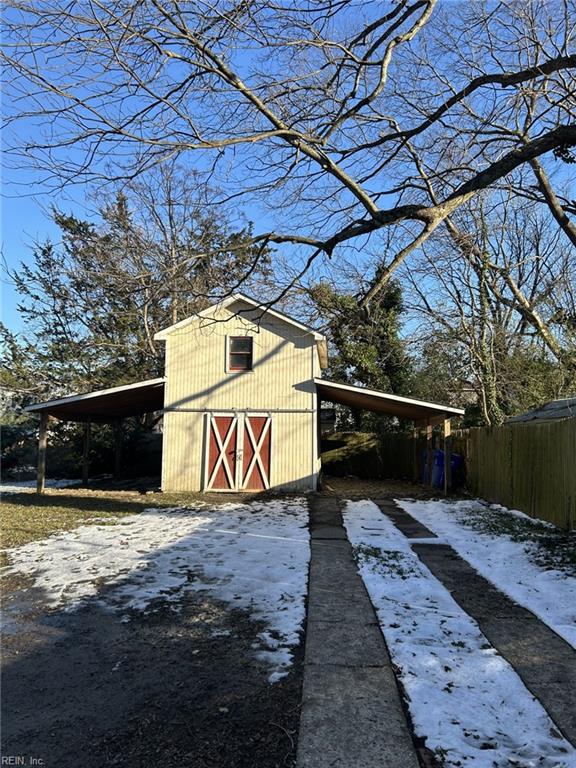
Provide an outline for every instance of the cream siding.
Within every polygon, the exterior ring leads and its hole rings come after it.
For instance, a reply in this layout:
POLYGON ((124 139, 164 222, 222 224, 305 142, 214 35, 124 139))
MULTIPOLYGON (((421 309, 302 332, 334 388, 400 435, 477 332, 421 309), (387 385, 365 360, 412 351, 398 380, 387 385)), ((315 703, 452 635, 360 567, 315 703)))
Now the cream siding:
MULTIPOLYGON (((205 483, 204 475, 205 437, 206 417, 204 413, 177 412, 167 412, 166 417, 165 434, 170 435, 169 440, 165 441, 164 454, 163 488, 168 491, 202 491, 205 483)), ((272 417, 272 430, 271 483, 272 487, 284 490, 305 491, 315 486, 315 480, 311 471, 311 421, 316 418, 314 414, 274 413, 272 417)))
POLYGON ((320 370, 314 336, 279 319, 266 317, 257 321, 254 313, 238 315, 241 303, 220 311, 214 319, 200 319, 170 333, 166 340, 166 378, 162 488, 173 491, 202 490, 206 432, 206 414, 236 411, 253 411, 269 413, 272 417, 271 483, 273 487, 289 490, 306 490, 315 487, 318 470, 317 439, 316 389, 313 380, 320 370), (253 370, 249 372, 226 372, 227 336, 251 335, 253 339, 253 370))

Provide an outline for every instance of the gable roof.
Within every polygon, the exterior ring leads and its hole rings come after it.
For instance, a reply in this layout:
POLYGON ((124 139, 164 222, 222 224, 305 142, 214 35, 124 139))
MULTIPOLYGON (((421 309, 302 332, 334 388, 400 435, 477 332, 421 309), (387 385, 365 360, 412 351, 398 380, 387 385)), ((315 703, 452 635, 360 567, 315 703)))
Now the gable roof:
POLYGON ((157 332, 154 336, 154 340, 165 340, 173 332, 189 325, 199 319, 208 318, 216 310, 228 307, 236 302, 242 302, 257 310, 262 310, 262 316, 266 315, 277 318, 290 325, 312 335, 316 341, 321 341, 325 340, 325 336, 314 329, 269 306, 265 302, 260 302, 242 293, 238 292, 217 303, 212 305, 204 310, 180 321, 179 322, 157 332))

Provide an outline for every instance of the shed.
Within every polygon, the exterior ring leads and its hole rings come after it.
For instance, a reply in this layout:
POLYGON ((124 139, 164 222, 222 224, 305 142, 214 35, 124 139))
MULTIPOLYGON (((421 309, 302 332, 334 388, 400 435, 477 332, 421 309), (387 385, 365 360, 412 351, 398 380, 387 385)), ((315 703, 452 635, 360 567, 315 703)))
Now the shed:
POLYGON ((155 338, 165 343, 165 377, 67 397, 31 406, 26 410, 41 413, 38 490, 43 490, 47 426, 49 417, 85 422, 117 422, 125 417, 162 409, 163 415, 162 489, 166 491, 257 491, 275 489, 298 492, 315 490, 320 470, 319 442, 320 402, 339 403, 413 420, 416 429, 425 428, 431 440, 433 424, 443 424, 445 439, 449 439, 451 417, 464 413, 461 409, 397 396, 356 386, 326 381, 320 376, 328 361, 325 335, 304 324, 239 292, 222 301, 157 333, 155 338))

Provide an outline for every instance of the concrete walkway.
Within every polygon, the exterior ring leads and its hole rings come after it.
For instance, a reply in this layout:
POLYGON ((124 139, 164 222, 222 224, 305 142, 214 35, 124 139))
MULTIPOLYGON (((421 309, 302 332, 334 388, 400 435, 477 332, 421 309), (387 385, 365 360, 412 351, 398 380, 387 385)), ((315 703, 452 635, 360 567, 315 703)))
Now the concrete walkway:
POLYGON ((352 550, 343 527, 339 499, 332 497, 317 497, 312 498, 310 517, 312 555, 311 559, 302 708, 297 759, 297 768, 418 768, 419 763, 408 727, 390 660, 373 608, 352 556, 352 550))
MULTIPOLYGON (((475 619, 486 638, 514 668, 532 694, 539 700, 568 741, 576 747, 576 651, 531 612, 518 605, 481 576, 447 544, 415 543, 411 545, 422 561, 434 575, 451 593, 453 597, 466 613, 475 619)), ((436 538, 434 534, 391 501, 374 499, 380 508, 408 538, 436 538)))

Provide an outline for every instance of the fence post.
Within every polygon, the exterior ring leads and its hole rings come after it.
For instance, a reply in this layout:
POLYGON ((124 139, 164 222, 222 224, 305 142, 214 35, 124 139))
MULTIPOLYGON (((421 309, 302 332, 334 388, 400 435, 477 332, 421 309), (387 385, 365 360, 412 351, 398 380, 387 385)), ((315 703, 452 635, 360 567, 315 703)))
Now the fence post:
POLYGON ((122 470, 122 459, 123 437, 123 423, 120 418, 114 425, 115 450, 114 463, 114 478, 119 480, 122 470))
POLYGON ((443 423, 444 451, 444 494, 447 495, 452 486, 451 467, 451 449, 452 445, 451 430, 451 422, 450 418, 445 418, 443 423))
POLYGON ((428 485, 432 486, 432 475, 433 457, 432 442, 433 432, 433 428, 429 419, 426 428, 426 451, 427 473, 428 485))
POLYGON ((84 423, 83 455, 82 464, 82 485, 85 489, 88 487, 89 467, 89 458, 90 438, 91 422, 89 420, 84 423))
POLYGON ((418 448, 419 428, 415 426, 413 429, 413 479, 416 484, 419 480, 419 473, 418 448))

